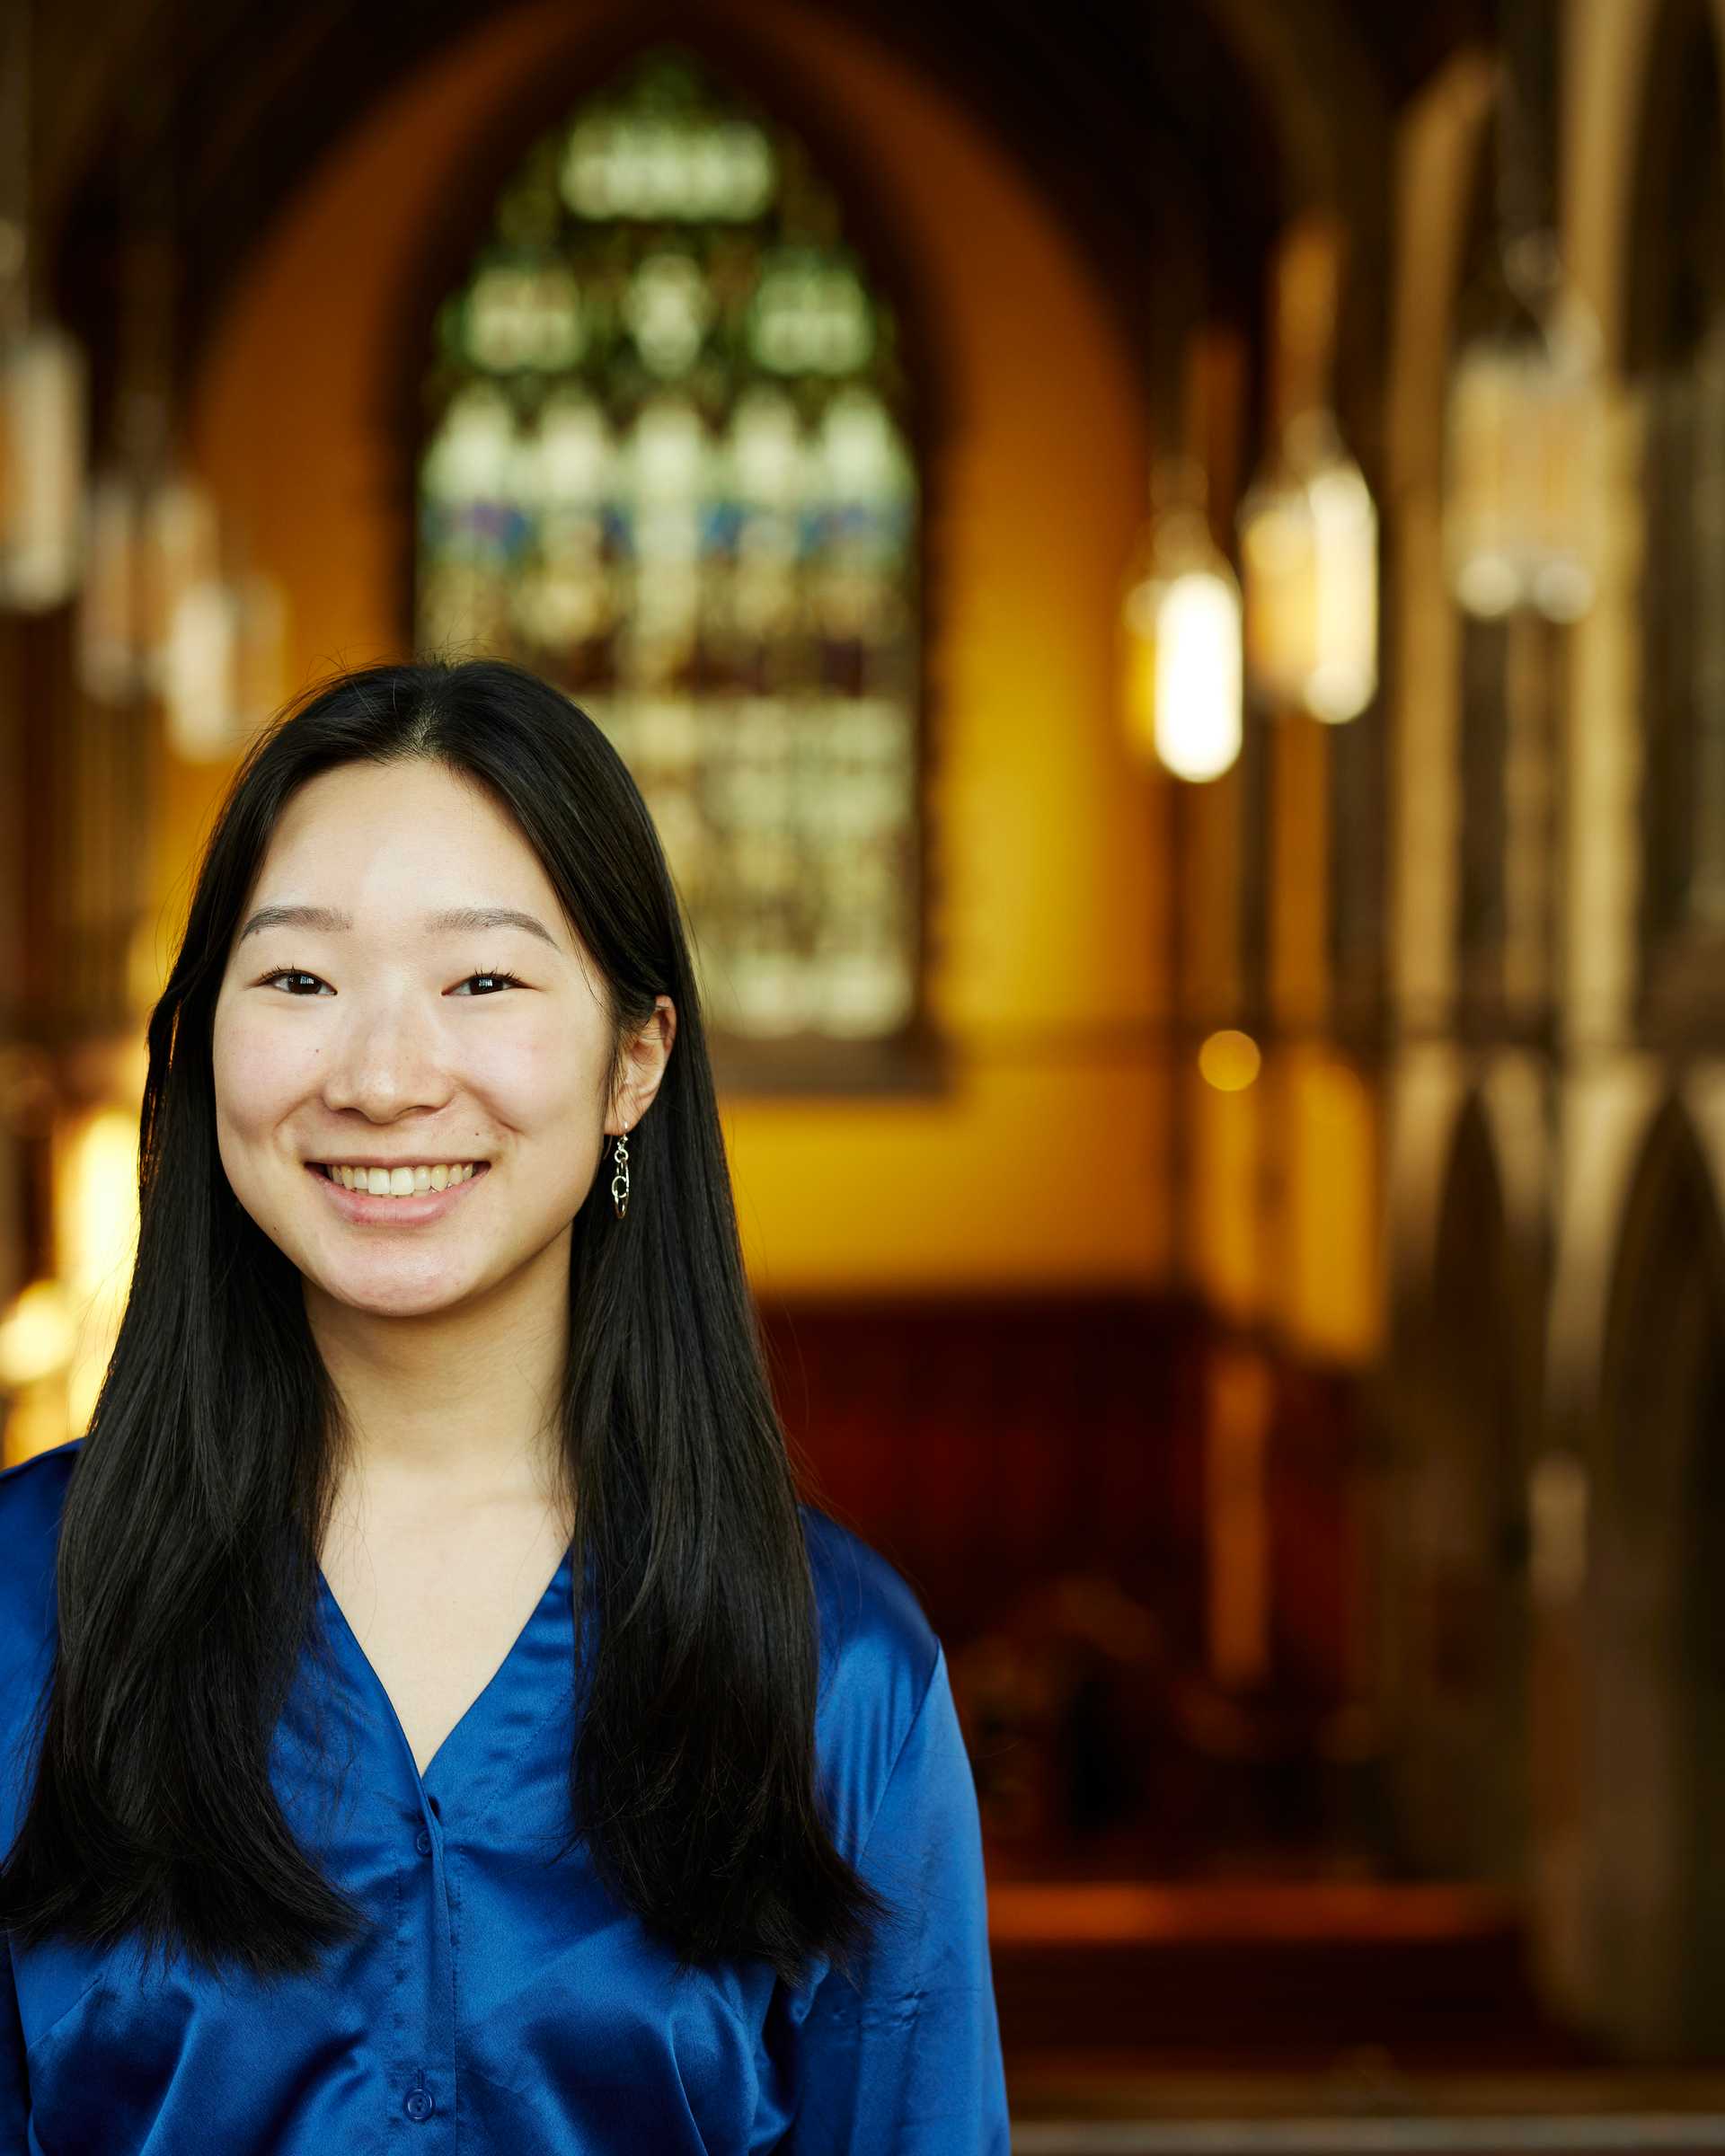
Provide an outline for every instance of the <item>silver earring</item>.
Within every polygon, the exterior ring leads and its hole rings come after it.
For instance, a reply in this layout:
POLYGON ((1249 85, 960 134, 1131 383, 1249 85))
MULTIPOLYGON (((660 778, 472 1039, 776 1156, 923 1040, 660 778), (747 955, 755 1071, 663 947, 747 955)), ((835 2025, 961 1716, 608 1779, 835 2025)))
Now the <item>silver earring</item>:
POLYGON ((629 1172, 625 1127, 616 1139, 615 1153, 616 1166, 611 1183, 611 1191, 616 1217, 622 1219, 626 1215, 629 1190, 629 1172))

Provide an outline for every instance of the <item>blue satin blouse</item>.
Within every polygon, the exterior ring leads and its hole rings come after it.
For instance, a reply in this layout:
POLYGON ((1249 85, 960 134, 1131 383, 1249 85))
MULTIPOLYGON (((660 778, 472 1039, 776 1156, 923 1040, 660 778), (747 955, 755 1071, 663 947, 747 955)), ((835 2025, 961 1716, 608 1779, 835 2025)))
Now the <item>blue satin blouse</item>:
MULTIPOLYGON (((286 1816, 304 1847, 382 1922, 311 1975, 266 1989, 241 1976, 218 1984, 180 1957, 146 1971, 137 1948, 8 1943, 0 1958, 0 2156, 659 2156, 778 2150, 807 2156, 1005 2156, 1009 2127, 987 1940, 978 1810, 941 1645, 907 1584, 876 1551, 812 1507, 803 1508, 823 1639, 816 1752, 837 1847, 900 1911, 852 1983, 818 1966, 793 1989, 760 1961, 737 1960, 676 1979, 671 1953, 598 1883, 582 1853, 552 1869, 542 1862, 564 1822, 573 1713, 571 1554, 565 1558, 503 1663, 420 1774, 388 1698, 325 1583, 319 1607, 333 1665, 308 1654, 277 1733, 271 1772, 286 1816)), ((28 1791, 21 1739, 53 1651, 55 1540, 79 1438, 0 1474, 0 1846, 11 1847, 28 1791)))

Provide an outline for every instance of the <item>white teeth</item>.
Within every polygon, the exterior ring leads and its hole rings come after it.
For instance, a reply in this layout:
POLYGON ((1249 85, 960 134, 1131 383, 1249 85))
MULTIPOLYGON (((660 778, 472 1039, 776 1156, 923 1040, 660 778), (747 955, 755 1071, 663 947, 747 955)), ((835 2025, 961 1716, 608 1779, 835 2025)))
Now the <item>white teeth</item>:
POLYGON ((476 1171, 476 1162, 419 1164, 393 1168, 331 1165, 330 1175, 345 1188, 376 1196, 405 1196, 430 1189, 439 1190, 469 1180, 476 1171))

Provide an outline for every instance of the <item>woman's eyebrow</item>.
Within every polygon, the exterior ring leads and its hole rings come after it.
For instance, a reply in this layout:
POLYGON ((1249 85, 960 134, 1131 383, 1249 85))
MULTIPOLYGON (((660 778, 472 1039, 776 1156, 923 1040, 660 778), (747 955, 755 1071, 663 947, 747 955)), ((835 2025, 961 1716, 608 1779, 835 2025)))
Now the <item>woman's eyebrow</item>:
MULTIPOLYGON (((421 927, 427 935, 462 932, 513 926, 540 938, 554 949, 561 948, 556 938, 535 915, 503 906, 447 909, 424 915, 421 927)), ((240 932, 240 942, 256 931, 273 926, 296 926, 329 932, 351 931, 352 916, 333 909, 306 905, 270 904, 255 910, 240 932)))

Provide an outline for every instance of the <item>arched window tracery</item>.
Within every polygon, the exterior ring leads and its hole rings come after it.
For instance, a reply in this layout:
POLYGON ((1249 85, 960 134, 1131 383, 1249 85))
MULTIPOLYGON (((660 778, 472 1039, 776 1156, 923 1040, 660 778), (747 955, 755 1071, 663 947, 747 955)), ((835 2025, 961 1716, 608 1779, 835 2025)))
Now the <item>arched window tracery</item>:
POLYGON ((643 788, 687 909, 714 1036, 747 1046, 888 1043, 913 1028, 920 996, 920 482, 897 319, 845 234, 838 205, 795 136, 716 84, 693 54, 666 46, 641 56, 524 155, 464 278, 438 312, 418 478, 414 636, 420 648, 508 656, 554 680, 604 727, 643 788))

